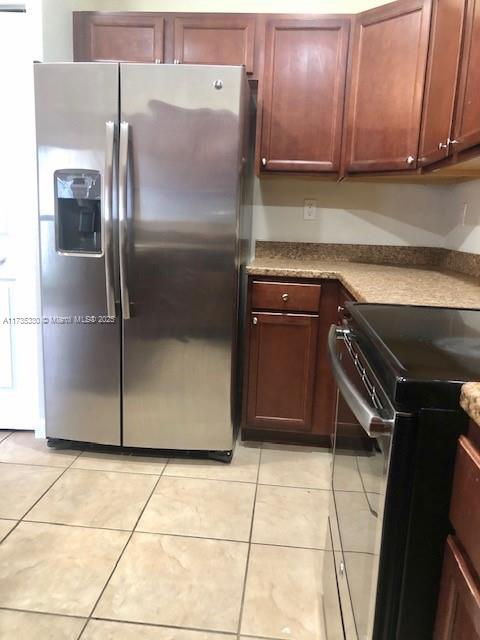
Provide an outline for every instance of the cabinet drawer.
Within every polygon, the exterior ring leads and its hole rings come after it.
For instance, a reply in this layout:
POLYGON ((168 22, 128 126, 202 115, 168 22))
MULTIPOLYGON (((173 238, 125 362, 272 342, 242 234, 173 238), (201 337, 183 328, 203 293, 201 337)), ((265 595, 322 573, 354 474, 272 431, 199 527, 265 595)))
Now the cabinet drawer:
POLYGON ((458 444, 450 510, 450 519, 455 530, 456 534, 478 575, 480 574, 480 453, 467 437, 461 436, 458 444))
POLYGON ((318 313, 321 287, 319 284, 304 284, 254 281, 252 288, 252 308, 281 311, 297 311, 318 313))

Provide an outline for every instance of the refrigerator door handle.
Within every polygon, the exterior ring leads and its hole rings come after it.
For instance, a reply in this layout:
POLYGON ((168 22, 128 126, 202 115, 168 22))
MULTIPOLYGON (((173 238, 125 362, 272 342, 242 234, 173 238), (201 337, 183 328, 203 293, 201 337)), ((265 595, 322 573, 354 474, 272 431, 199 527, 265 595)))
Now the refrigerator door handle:
POLYGON ((106 124, 106 143, 103 200, 103 244, 105 267, 106 307, 108 316, 112 317, 116 317, 115 302, 114 277, 113 254, 113 244, 112 240, 113 228, 112 208, 113 194, 114 158, 115 134, 115 123, 109 120, 106 124))
POLYGON ((119 170, 119 244, 120 284, 123 320, 130 319, 130 304, 128 286, 127 257, 128 253, 128 229, 127 206, 127 179, 129 136, 129 124, 126 122, 120 122, 119 170))

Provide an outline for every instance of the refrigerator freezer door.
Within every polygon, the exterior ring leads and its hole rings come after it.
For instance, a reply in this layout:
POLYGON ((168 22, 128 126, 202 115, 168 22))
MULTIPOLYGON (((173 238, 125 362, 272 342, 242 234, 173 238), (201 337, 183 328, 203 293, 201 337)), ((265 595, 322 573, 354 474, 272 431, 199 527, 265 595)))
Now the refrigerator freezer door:
POLYGON ((121 444, 120 361, 120 319, 108 317, 115 310, 116 278, 115 237, 112 216, 115 212, 114 172, 115 168, 114 134, 118 126, 118 64, 76 64, 35 64, 36 121, 38 153, 38 166, 44 359, 44 375, 47 437, 107 444, 121 444))
POLYGON ((237 232, 244 117, 244 70, 240 67, 121 64, 121 120, 128 123, 129 143, 127 182, 128 190, 126 260, 127 283, 131 318, 124 320, 123 405, 123 442, 129 446, 199 450, 232 450, 232 360, 235 344, 237 306, 237 232))

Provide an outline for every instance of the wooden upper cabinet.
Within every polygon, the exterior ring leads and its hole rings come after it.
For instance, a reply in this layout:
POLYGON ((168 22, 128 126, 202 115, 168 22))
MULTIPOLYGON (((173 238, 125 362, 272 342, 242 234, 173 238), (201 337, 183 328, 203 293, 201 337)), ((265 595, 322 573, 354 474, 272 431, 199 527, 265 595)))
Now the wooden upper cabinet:
POLYGON ((454 152, 461 151, 470 147, 480 144, 480 0, 467 0, 467 5, 463 43, 460 66, 460 73, 454 122, 453 133, 454 142, 452 144, 454 152))
POLYGON ((429 35, 431 0, 400 0, 394 3, 376 8, 358 15, 355 20, 347 128, 346 167, 347 172, 395 171, 416 168, 429 35))
POLYGON ((263 170, 309 172, 339 172, 344 103, 344 98, 350 19, 324 18, 307 20, 293 19, 268 20, 266 30, 265 63, 262 93, 261 163, 263 170))
POLYGON ((180 16, 174 18, 174 59, 180 63, 191 64, 234 65, 245 65, 247 73, 254 73, 255 16, 246 14, 201 14, 203 15, 180 16))
POLYGON ((118 61, 152 63, 164 61, 164 19, 156 13, 140 13, 130 12, 122 15, 118 13, 111 14, 79 12, 73 14, 74 40, 74 61, 118 61))
POLYGON ((424 166, 443 159, 449 155, 452 146, 450 145, 460 56, 465 8, 465 0, 434 0, 432 15, 430 43, 427 69, 419 150, 419 166, 424 166))

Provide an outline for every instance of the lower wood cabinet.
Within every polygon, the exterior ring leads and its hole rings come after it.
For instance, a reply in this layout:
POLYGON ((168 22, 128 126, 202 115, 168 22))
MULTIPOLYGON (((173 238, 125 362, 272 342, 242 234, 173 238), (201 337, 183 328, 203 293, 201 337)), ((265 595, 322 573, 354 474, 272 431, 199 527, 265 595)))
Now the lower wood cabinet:
POLYGON ((434 640, 480 640, 480 592, 478 582, 470 572, 469 565, 453 537, 448 537, 446 546, 436 624, 434 634, 434 640))
POLYGON ((243 438, 329 446, 335 417, 336 388, 331 371, 327 348, 327 339, 330 326, 339 320, 339 303, 346 299, 337 280, 328 280, 265 278, 250 276, 248 290, 248 314, 246 338, 247 363, 245 376, 242 432, 243 438))
POLYGON ((471 420, 467 436, 461 436, 458 443, 450 508, 450 521, 455 533, 446 540, 443 569, 437 611, 434 640, 480 640, 480 538, 479 534, 480 518, 480 427, 471 420))
POLYGON ((318 325, 318 316, 314 316, 286 313, 260 313, 251 313, 250 348, 247 417, 249 426, 304 431, 310 431, 312 424, 312 396, 314 387, 318 325))

